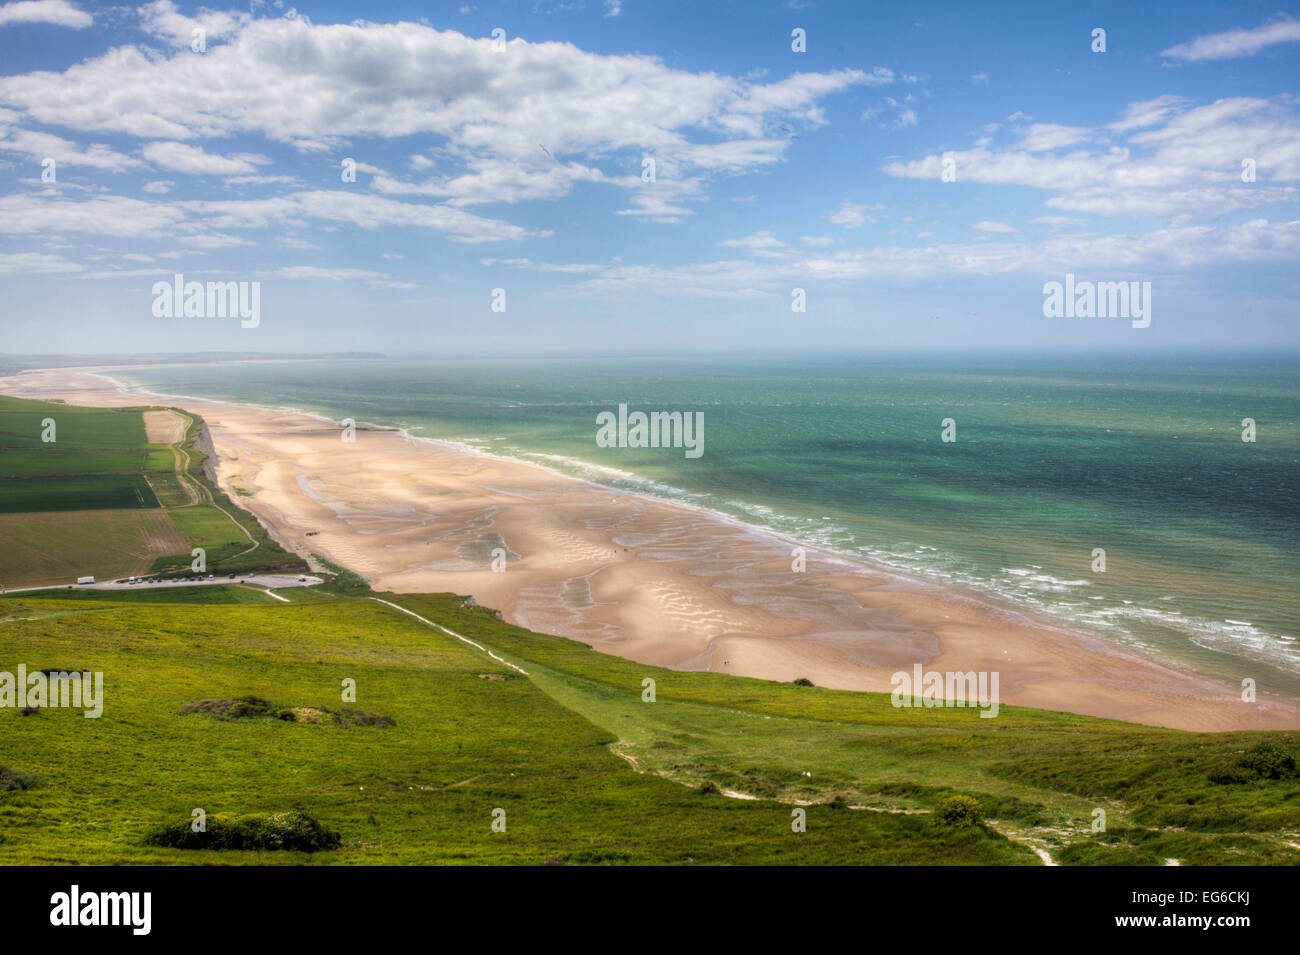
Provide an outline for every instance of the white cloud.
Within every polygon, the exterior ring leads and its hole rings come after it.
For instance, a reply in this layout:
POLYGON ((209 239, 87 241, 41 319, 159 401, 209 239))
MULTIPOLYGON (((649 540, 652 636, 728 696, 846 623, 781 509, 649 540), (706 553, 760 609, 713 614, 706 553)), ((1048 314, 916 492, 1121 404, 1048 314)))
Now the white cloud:
POLYGON ((474 243, 550 235, 446 206, 400 202, 365 193, 315 190, 262 199, 190 200, 169 203, 105 196, 79 201, 55 197, 20 195, 0 196, 0 234, 42 234, 68 232, 117 236, 168 238, 204 248, 246 243, 244 239, 213 232, 219 230, 261 229, 280 224, 297 225, 312 219, 370 229, 386 226, 410 226, 447 232, 454 241, 474 243))
POLYGON ((978 72, 970 75, 970 81, 975 84, 980 85, 985 85, 989 83, 989 77, 987 73, 982 72, 978 72))
POLYGON ((763 230, 748 236, 738 239, 723 240, 720 244, 725 247, 743 248, 749 251, 751 255, 768 258, 777 258, 786 256, 788 247, 784 242, 776 238, 770 230, 763 230))
POLYGON ((1123 132, 1157 125, 1166 121, 1170 116, 1187 108, 1191 104, 1184 97, 1168 94, 1130 104, 1120 119, 1106 127, 1115 132, 1123 132))
POLYGON ((83 267, 76 263, 70 262, 60 256, 33 252, 22 252, 18 253, 0 253, 0 275, 69 273, 81 271, 83 267))
POLYGON ((175 183, 171 180, 158 180, 145 183, 141 188, 143 192, 154 194, 166 194, 174 187, 175 183))
POLYGON ((183 245, 206 250, 252 245, 248 240, 224 234, 203 234, 183 237, 179 240, 183 245))
POLYGON ((878 205, 872 206, 856 205, 846 201, 826 218, 833 224, 848 229, 854 229, 859 228, 869 222, 874 222, 876 218, 866 215, 870 211, 879 211, 882 207, 878 205))
POLYGON ((503 221, 481 217, 449 206, 406 203, 369 194, 334 190, 315 190, 262 199, 234 200, 198 200, 178 204, 215 229, 265 228, 271 224, 290 222, 300 219, 316 219, 353 225, 366 230, 385 226, 411 226, 448 232, 453 240, 472 243, 550 235, 546 231, 532 232, 503 221))
POLYGON ((494 202, 512 203, 532 199, 554 199, 566 195, 575 181, 600 182, 607 181, 600 170, 573 163, 566 165, 547 159, 545 164, 535 163, 530 167, 502 160, 481 159, 470 162, 470 172, 458 177, 446 177, 421 183, 408 183, 383 174, 375 176, 369 185, 376 190, 387 195, 419 195, 434 196, 447 199, 449 205, 458 206, 494 202))
POLYGON ((97 197, 82 201, 42 198, 18 194, 0 197, 0 233, 45 235, 56 232, 71 232, 126 237, 159 237, 171 234, 185 221, 185 212, 170 206, 122 197, 97 197))
POLYGON ((917 115, 913 109, 905 109, 898 115, 896 122, 896 126, 904 128, 917 126, 918 121, 917 115))
POLYGON ((622 8, 622 4, 621 0, 605 0, 606 11, 604 15, 605 18, 612 18, 620 15, 622 8))
POLYGON ((171 40, 178 47, 190 48, 197 28, 202 30, 205 43, 229 37, 248 24, 253 17, 248 13, 232 13, 202 9, 199 17, 191 18, 179 14, 172 0, 155 0, 140 8, 141 29, 154 36, 171 40))
POLYGON ((1007 223, 997 221, 983 220, 974 224, 973 229, 986 233, 1005 234, 1010 234, 1017 233, 1019 230, 1007 223))
POLYGON ((1250 29, 1240 29, 1207 35, 1162 51, 1162 55, 1172 60, 1187 62, 1230 59, 1254 55, 1266 47, 1281 43, 1300 42, 1300 21, 1285 18, 1250 29))
MULTIPOLYGON (((198 141, 259 135, 308 153, 350 154, 357 138, 435 137, 442 176, 406 181, 360 162, 357 169, 372 173, 371 188, 389 197, 436 197, 452 207, 562 198, 581 182, 629 188, 630 204, 618 214, 671 223, 691 215, 712 175, 741 173, 779 163, 794 139, 793 127, 814 128, 827 123, 821 100, 852 87, 897 82, 891 69, 796 73, 772 82, 674 69, 652 56, 594 54, 568 43, 511 41, 505 54, 493 50, 491 40, 407 22, 316 25, 294 11, 276 18, 202 10, 194 17, 181 16, 172 0, 154 0, 140 11, 142 29, 175 45, 169 53, 125 44, 63 70, 0 77, 0 96, 16 119, 147 139, 139 154, 162 169, 189 175, 223 176, 231 186, 297 184, 293 177, 261 175, 262 157, 210 153, 198 141), (648 190, 628 168, 645 156, 655 156, 661 179, 648 190), (202 55, 189 51, 191 31, 204 28, 209 44, 202 55)), ((421 222, 470 242, 522 235, 524 231, 428 206, 395 202, 378 217, 385 222, 421 222)), ((343 205, 342 220, 367 219, 380 205, 339 195, 328 202, 343 205)), ((417 174, 431 171, 435 160, 419 153, 408 160, 417 174)), ((323 214, 327 203, 319 198, 312 207, 323 214)))
MULTIPOLYGON (((0 78, 0 99, 42 123, 165 141, 254 133, 314 151, 351 137, 443 136, 453 157, 530 163, 543 142, 554 155, 607 155, 624 150, 676 159, 710 169, 730 169, 776 161, 790 139, 765 132, 778 118, 812 127, 826 123, 819 101, 828 95, 875 81, 876 75, 857 70, 794 74, 771 84, 670 68, 654 56, 590 54, 569 43, 532 43, 516 38, 503 55, 493 51, 491 41, 415 24, 313 24, 298 15, 230 22, 225 42, 198 56, 185 49, 163 57, 126 44, 60 72, 39 72, 0 78), (267 96, 267 90, 293 90, 292 96, 267 96)), ((147 8, 146 23, 159 33, 188 42, 190 20, 177 17, 170 2, 161 0, 147 8)))
MULTIPOLYGON (((624 298, 631 295, 682 295, 711 298, 739 298, 788 295, 791 285, 805 282, 869 280, 907 282, 1020 274, 1036 291, 1042 276, 1067 272, 1151 277, 1243 263, 1288 263, 1300 256, 1300 223, 1256 220, 1239 225, 1167 229, 1149 233, 1102 236, 1063 236, 1033 240, 861 248, 786 260, 728 260, 671 267, 617 264, 583 267, 585 277, 565 289, 573 295, 624 298)), ((560 272, 562 267, 537 265, 522 259, 517 267, 560 272)))
POLYGON ((38 162, 52 157, 58 165, 84 166, 118 172, 143 166, 138 159, 121 154, 102 144, 95 144, 88 148, 83 148, 70 141, 49 133, 24 129, 0 123, 0 151, 24 155, 38 162))
POLYGON ((1045 204, 1055 209, 1104 215, 1151 217, 1177 223, 1211 219, 1235 212, 1296 200, 1296 187, 1281 184, 1300 181, 1300 117, 1286 102, 1240 97, 1188 109, 1171 100, 1152 100, 1132 105, 1112 128, 1093 131, 1039 123, 1017 148, 999 149, 986 145, 912 160, 888 162, 882 170, 893 177, 941 179, 945 155, 956 161, 957 183, 1013 184, 1053 191, 1045 204), (1103 143, 1059 155, 1048 147, 1095 134, 1103 143), (1255 159, 1259 183, 1243 184, 1240 179, 1242 157, 1255 159), (1116 129, 1131 130, 1122 144, 1104 142, 1116 129))
POLYGON ((0 6, 0 26, 21 23, 44 23, 80 29, 93 25, 93 15, 76 8, 65 0, 21 0, 0 6))
POLYGON ((148 161, 160 167, 190 175, 209 175, 230 176, 256 173, 255 163, 263 164, 268 161, 264 157, 246 156, 228 158, 208 153, 199 147, 172 141, 147 143, 140 152, 148 161))
POLYGON ((286 236, 280 236, 275 238, 276 243, 285 247, 303 250, 317 250, 319 246, 310 242, 296 237, 286 236))
POLYGON ((1029 127, 1019 147, 1028 152, 1043 152, 1077 144, 1090 137, 1092 131, 1084 127, 1076 127, 1047 123, 1036 123, 1029 127))

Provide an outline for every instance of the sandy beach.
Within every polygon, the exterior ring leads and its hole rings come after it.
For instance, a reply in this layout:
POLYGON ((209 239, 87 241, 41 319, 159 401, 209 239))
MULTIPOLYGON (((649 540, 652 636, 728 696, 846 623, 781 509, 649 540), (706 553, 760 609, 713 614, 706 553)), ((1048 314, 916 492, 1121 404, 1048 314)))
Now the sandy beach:
POLYGON ((1055 709, 1191 730, 1300 728, 1300 706, 1275 699, 1243 704, 1238 690, 1142 658, 1087 634, 1068 631, 982 599, 808 549, 805 572, 792 571, 793 543, 694 509, 602 488, 533 466, 361 425, 348 442, 341 427, 314 417, 181 397, 149 398, 120 391, 110 379, 86 369, 33 371, 0 380, 0 393, 93 406, 167 404, 201 415, 210 427, 219 481, 237 503, 253 512, 282 544, 305 555, 316 553, 367 577, 378 591, 467 593, 518 625, 583 641, 596 649, 645 663, 787 681, 803 677, 822 687, 888 692, 892 673, 920 663, 928 670, 999 672, 1001 703, 1055 709), (493 571, 493 552, 499 548, 508 554, 504 571, 493 571))

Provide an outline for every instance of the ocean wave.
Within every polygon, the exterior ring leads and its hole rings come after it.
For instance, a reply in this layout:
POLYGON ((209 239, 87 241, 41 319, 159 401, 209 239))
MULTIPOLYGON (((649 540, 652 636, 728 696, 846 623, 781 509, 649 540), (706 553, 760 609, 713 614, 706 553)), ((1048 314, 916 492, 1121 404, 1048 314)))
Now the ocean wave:
MULTIPOLYGON (((976 561, 929 544, 902 540, 889 547, 867 541, 837 518, 790 515, 764 504, 728 495, 724 498, 709 493, 692 491, 621 469, 567 455, 514 447, 493 447, 505 437, 432 438, 417 434, 421 426, 398 426, 404 436, 468 453, 523 462, 617 491, 640 494, 696 509, 753 533, 773 535, 792 544, 811 546, 825 559, 871 564, 883 571, 987 595, 1006 604, 1098 634, 1128 646, 1158 655, 1162 647, 1144 635, 1154 630, 1176 633, 1198 647, 1260 661, 1300 675, 1300 658, 1294 636, 1272 633, 1245 620, 1200 618, 1174 609, 1147 607, 1131 599, 1081 591, 1097 586, 1096 580, 1059 578, 1035 563, 1020 567, 1001 567, 997 573, 983 572, 976 561)), ((201 396, 166 394, 147 390, 137 382, 98 374, 125 392, 163 398, 176 397, 305 415, 336 424, 336 420, 316 411, 201 396)), ((357 422, 362 425, 394 427, 385 423, 357 422)), ((1158 598, 1166 603, 1176 600, 1174 594, 1158 598)))

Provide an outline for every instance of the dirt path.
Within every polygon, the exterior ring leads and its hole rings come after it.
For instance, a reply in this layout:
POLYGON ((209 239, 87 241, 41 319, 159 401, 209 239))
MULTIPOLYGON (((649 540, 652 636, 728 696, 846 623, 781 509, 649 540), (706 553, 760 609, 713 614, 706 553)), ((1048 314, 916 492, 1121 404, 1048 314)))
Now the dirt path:
POLYGON ((192 459, 190 454, 184 447, 186 436, 195 419, 182 411, 169 409, 162 411, 148 411, 144 413, 147 437, 151 443, 169 443, 175 459, 175 472, 179 483, 189 499, 190 503, 169 509, 173 510, 204 504, 212 506, 228 518, 250 542, 250 547, 234 555, 230 559, 241 557, 257 549, 261 544, 245 526, 216 501, 207 487, 190 476, 189 470, 192 459))
POLYGON ((412 617, 424 624, 439 630, 485 653, 494 660, 507 666, 526 676, 529 674, 520 667, 503 659, 480 644, 462 635, 429 620, 399 605, 377 597, 370 597, 375 601, 388 606, 412 617))

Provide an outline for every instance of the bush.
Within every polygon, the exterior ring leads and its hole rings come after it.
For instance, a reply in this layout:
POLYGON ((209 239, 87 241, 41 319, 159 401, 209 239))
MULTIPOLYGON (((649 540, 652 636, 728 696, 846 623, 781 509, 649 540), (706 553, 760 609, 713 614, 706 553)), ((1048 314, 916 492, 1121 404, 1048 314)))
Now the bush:
POLYGON ((1251 771, 1234 763, 1224 763, 1214 768, 1208 775, 1209 780, 1217 784, 1241 784, 1253 781, 1256 777, 1251 771))
POLYGON ((806 678, 798 678, 792 681, 794 685, 803 686, 808 686, 810 687, 815 685, 812 681, 806 678))
POLYGON ((195 713, 201 713, 221 719, 237 719, 272 715, 273 706, 269 701, 253 696, 248 696, 237 699, 216 699, 202 700, 182 706, 180 713, 184 715, 195 713))
POLYGON ((18 772, 0 764, 0 791, 15 791, 31 789, 38 783, 35 776, 18 772))
POLYGON ((1265 741, 1252 747, 1233 760, 1215 767, 1208 775, 1209 780, 1218 784, 1240 784, 1262 779, 1284 779, 1297 777, 1296 760, 1284 749, 1276 743, 1265 741))
POLYGON ((955 828, 961 828, 980 824, 983 820, 983 808, 977 799, 967 795, 952 795, 940 800, 933 813, 932 820, 934 824, 955 828))
POLYGON ((1277 744, 1265 741, 1260 743, 1248 750, 1238 759, 1237 764, 1258 777, 1272 779, 1290 778, 1296 774, 1296 763, 1293 757, 1277 744))
POLYGON ((159 827, 146 835, 145 844, 180 849, 242 850, 282 850, 308 852, 335 849, 342 843, 340 835, 324 826, 300 806, 288 811, 263 815, 251 815, 235 818, 219 815, 209 816, 206 821, 206 832, 193 832, 190 820, 159 827))
POLYGON ((367 713, 363 711, 344 708, 337 711, 329 711, 336 723, 345 726, 374 726, 383 727, 394 726, 396 723, 395 719, 389 716, 367 713))

